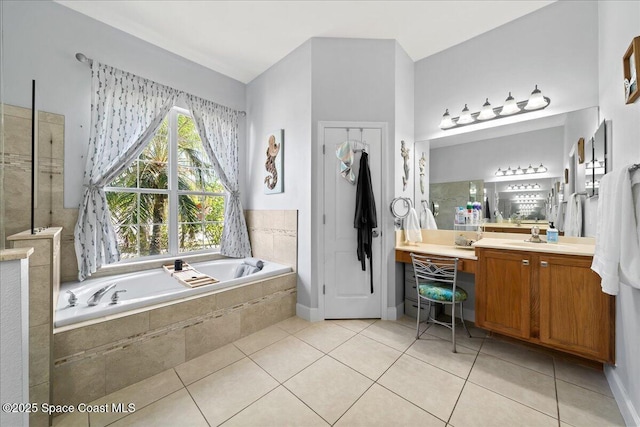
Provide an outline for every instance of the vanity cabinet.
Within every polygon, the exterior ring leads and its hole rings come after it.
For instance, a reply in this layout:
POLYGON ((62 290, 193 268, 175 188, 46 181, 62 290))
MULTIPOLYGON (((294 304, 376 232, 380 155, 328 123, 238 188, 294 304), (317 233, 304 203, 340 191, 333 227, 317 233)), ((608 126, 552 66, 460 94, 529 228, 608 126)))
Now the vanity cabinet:
POLYGON ((492 331, 602 362, 614 363, 615 298, 601 291, 599 276, 590 269, 592 257, 478 248, 478 272, 476 278, 476 322, 478 326, 492 331))

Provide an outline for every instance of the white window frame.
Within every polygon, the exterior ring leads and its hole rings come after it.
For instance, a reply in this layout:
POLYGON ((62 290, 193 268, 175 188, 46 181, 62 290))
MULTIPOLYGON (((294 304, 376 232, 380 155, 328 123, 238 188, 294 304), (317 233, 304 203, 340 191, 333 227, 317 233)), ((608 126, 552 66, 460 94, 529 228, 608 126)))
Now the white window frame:
MULTIPOLYGON (((185 252, 179 252, 178 226, 178 204, 179 196, 185 195, 215 197, 223 197, 226 212, 228 197, 228 192, 215 193, 200 191, 178 190, 178 144, 177 115, 184 115, 193 119, 191 112, 186 109, 175 106, 167 113, 168 127, 168 142, 169 146, 168 153, 168 189, 137 188, 117 187, 105 186, 105 192, 118 192, 144 194, 167 194, 169 206, 168 228, 168 253, 153 255, 140 255, 122 260, 118 263, 136 263, 161 259, 204 254, 217 254, 221 251, 218 247, 185 252)), ((137 248, 140 249, 139 234, 138 234, 137 248)))

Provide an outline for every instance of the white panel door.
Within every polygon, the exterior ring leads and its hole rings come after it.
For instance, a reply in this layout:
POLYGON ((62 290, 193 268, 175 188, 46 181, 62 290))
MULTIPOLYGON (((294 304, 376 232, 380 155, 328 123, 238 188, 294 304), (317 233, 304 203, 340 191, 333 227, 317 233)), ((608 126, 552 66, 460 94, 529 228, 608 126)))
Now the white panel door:
MULTIPOLYGON (((381 261, 382 239, 378 237, 373 239, 373 271, 371 271, 369 260, 366 258, 366 271, 362 270, 361 263, 357 258, 357 231, 354 224, 357 185, 353 185, 340 175, 340 162, 336 156, 336 145, 343 142, 348 138, 346 128, 324 128, 324 142, 325 147, 324 162, 324 259, 324 317, 328 319, 349 318, 380 318, 382 310, 381 305, 381 261), (371 290, 371 278, 373 274, 373 294, 371 290)), ((362 138, 368 145, 369 164, 376 205, 378 228, 382 225, 381 206, 381 176, 382 172, 381 149, 382 130, 363 128, 362 138)), ((359 165, 362 153, 357 152, 354 158, 353 170, 357 178, 359 174, 359 165)), ((349 140, 360 140, 360 129, 350 129, 349 140)))

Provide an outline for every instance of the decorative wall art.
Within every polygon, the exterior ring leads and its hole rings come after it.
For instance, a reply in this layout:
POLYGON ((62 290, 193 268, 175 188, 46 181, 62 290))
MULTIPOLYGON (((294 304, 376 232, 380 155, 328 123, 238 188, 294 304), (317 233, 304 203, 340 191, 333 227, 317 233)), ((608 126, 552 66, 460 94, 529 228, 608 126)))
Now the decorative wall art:
POLYGON ((578 164, 583 164, 585 160, 585 141, 582 137, 578 140, 577 145, 578 164))
POLYGON ((632 41, 623 57, 624 86, 625 88, 625 100, 626 104, 634 103, 640 95, 640 90, 638 86, 638 76, 640 73, 640 36, 636 36, 632 41))
POLYGON ((404 168, 404 174, 402 178, 403 184, 403 191, 406 191, 407 184, 409 180, 409 174, 410 170, 409 161, 410 150, 405 146, 405 142, 403 139, 401 142, 401 157, 403 158, 404 168))
POLYGON ((266 138, 267 143, 266 150, 266 156, 265 167, 267 174, 264 179, 265 189, 265 194, 275 194, 284 192, 283 160, 284 154, 284 129, 280 129, 268 134, 266 138))

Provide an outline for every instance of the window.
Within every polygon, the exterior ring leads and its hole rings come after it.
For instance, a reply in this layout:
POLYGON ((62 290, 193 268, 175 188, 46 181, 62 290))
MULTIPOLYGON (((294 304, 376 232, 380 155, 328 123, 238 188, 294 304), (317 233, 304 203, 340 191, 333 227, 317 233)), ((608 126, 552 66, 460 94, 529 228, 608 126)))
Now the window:
POLYGON ((113 223, 118 237, 118 243, 123 259, 176 254, 209 250, 219 248, 222 234, 226 194, 210 163, 192 118, 186 110, 174 108, 169 113, 152 139, 137 159, 105 189, 113 223))

